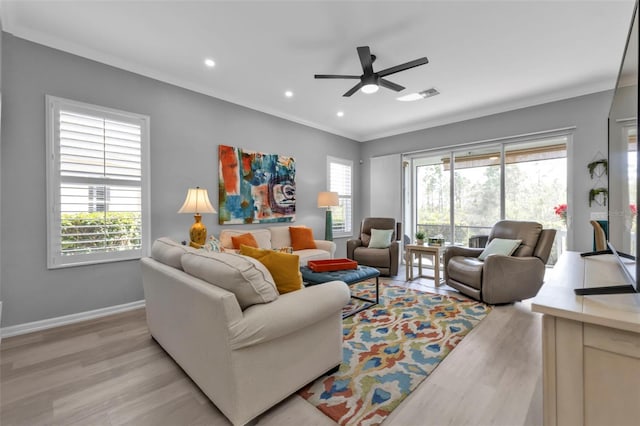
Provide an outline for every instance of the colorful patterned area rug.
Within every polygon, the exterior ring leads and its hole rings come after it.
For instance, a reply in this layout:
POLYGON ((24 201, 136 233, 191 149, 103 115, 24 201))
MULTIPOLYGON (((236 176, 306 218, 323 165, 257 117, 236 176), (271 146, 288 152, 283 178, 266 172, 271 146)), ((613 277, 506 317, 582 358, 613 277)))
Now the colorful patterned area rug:
MULTIPOLYGON (((360 312, 343 320, 343 361, 338 372, 331 375, 321 377, 300 391, 300 395, 340 425, 379 425, 437 366, 453 349, 492 309, 487 305, 463 298, 422 292, 410 289, 386 285, 380 280, 380 304, 360 312)), ((351 290, 369 297, 374 294, 375 284, 365 283, 351 290)), ((360 304, 356 301, 347 306, 342 314, 360 304)))

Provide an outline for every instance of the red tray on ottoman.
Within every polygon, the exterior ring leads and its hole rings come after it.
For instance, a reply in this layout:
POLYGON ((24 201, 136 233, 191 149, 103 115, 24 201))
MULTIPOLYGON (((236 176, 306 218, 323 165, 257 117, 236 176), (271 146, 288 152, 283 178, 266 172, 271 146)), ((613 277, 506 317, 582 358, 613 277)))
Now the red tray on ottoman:
POLYGON ((352 260, 343 258, 344 259, 309 260, 307 266, 314 272, 322 272, 344 270, 353 269, 357 269, 358 265, 357 262, 352 260))

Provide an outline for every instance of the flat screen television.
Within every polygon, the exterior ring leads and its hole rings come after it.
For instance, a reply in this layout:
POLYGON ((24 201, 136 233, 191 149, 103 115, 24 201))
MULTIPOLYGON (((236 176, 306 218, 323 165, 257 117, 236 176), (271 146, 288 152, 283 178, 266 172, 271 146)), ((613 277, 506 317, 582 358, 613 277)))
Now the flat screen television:
POLYGON ((607 169, 608 183, 608 235, 607 240, 608 250, 599 252, 582 253, 586 256, 610 253, 614 255, 627 282, 613 286, 575 289, 575 293, 580 295, 630 293, 640 292, 639 273, 640 265, 635 260, 640 252, 640 240, 637 236, 638 224, 637 206, 639 201, 637 188, 640 177, 638 169, 639 155, 637 140, 638 110, 638 61, 639 55, 638 2, 636 2, 622 62, 620 68, 608 119, 608 165, 607 169))

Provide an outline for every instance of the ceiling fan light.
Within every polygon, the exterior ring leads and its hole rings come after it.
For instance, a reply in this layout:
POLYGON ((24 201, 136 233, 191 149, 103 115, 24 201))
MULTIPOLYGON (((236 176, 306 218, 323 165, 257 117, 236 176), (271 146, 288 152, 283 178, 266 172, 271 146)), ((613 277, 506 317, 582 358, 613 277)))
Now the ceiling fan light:
POLYGON ((366 94, 371 94, 376 92, 379 90, 379 86, 376 84, 367 84, 363 86, 362 85, 361 91, 366 94))

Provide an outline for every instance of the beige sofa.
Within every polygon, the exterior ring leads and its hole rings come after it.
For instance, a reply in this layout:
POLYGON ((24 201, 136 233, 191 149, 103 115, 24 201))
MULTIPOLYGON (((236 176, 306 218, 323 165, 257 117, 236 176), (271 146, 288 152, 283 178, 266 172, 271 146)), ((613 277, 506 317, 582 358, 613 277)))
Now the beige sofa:
POLYGON ((142 274, 148 326, 152 336, 181 367, 234 425, 245 424, 306 384, 340 364, 342 359, 342 331, 341 308, 349 302, 349 290, 345 282, 335 281, 279 295, 267 270, 255 259, 228 253, 210 253, 184 246, 166 239, 159 239, 153 244, 152 257, 141 259, 142 274))
MULTIPOLYGON (((227 250, 233 249, 233 245, 231 237, 247 233, 251 233, 257 241, 259 248, 268 249, 277 249, 285 247, 291 247, 291 240, 289 232, 289 226, 275 226, 273 227, 246 230, 228 229, 222 229, 219 237, 220 243, 227 250)), ((334 242, 325 240, 314 240, 316 245, 316 249, 305 249, 292 252, 300 257, 300 266, 306 266, 309 260, 314 260, 329 259, 334 257, 336 246, 334 242)))

